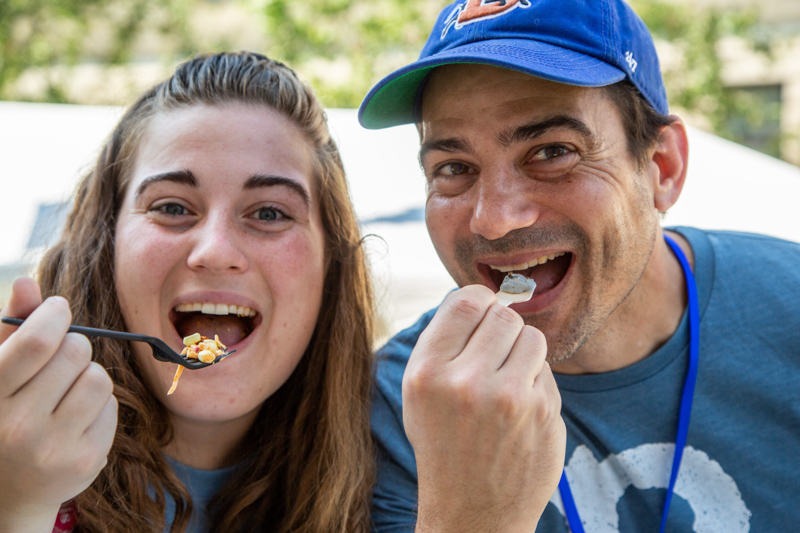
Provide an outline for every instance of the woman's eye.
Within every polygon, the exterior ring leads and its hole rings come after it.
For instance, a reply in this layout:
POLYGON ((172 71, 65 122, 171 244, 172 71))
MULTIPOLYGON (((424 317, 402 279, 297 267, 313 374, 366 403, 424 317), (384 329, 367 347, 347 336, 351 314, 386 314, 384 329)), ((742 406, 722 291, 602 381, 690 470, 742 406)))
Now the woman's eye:
POLYGON ((532 159, 540 161, 548 160, 562 156, 571 152, 568 148, 562 145, 551 145, 543 147, 534 153, 532 159))
POLYGON ((277 220, 282 218, 286 218, 284 214, 279 210, 273 207, 262 207, 256 211, 253 216, 261 221, 272 221, 277 220))
POLYGON ((177 203, 166 203, 158 206, 154 208, 154 210, 167 215, 172 216, 180 216, 188 214, 188 210, 183 206, 177 203))

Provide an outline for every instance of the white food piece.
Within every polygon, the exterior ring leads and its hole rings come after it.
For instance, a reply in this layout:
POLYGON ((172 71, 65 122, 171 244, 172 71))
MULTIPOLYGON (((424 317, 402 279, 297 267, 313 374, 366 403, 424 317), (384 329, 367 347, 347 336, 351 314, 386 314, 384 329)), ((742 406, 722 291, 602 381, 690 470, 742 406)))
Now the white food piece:
POLYGON ((186 347, 187 345, 187 347, 199 342, 201 340, 201 336, 200 333, 195 333, 189 336, 185 337, 184 336, 183 342, 186 347))
POLYGON ((508 273, 500 287, 500 291, 497 294, 498 303, 505 306, 515 303, 527 302, 532 296, 536 286, 535 281, 520 274, 512 273, 508 273))
POLYGON ((216 359, 216 354, 209 350, 203 350, 198 353, 198 358, 201 362, 206 363, 211 363, 216 359))
POLYGON ((535 290, 536 285, 535 281, 520 274, 510 273, 505 278, 500 287, 500 291, 513 294, 517 294, 535 290))

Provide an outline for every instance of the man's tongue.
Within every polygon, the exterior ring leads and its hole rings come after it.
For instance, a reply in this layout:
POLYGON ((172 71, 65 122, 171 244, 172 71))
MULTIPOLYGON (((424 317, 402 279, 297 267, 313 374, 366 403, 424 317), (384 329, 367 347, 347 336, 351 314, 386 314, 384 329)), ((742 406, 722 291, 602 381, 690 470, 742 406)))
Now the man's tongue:
POLYGON ((179 319, 175 325, 177 330, 182 336, 186 336, 197 333, 212 339, 218 334, 220 340, 224 345, 229 346, 238 343, 249 334, 245 326, 243 319, 232 315, 210 315, 197 313, 193 313, 179 319))
POLYGON ((533 278, 536 283, 536 288, 535 295, 542 293, 556 286, 563 278, 569 266, 571 258, 571 253, 564 256, 558 257, 543 264, 518 272, 529 278, 533 278))

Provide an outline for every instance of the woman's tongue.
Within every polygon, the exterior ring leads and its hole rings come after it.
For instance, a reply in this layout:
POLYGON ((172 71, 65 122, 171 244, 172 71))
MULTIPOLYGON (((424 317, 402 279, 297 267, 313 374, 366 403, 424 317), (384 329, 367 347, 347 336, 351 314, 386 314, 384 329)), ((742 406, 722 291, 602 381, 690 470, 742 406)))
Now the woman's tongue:
POLYGON ((177 330, 182 336, 186 336, 197 333, 212 339, 218 334, 221 343, 227 346, 233 345, 244 339, 249 333, 246 328, 243 319, 233 315, 211 315, 196 313, 179 318, 175 325, 177 330))

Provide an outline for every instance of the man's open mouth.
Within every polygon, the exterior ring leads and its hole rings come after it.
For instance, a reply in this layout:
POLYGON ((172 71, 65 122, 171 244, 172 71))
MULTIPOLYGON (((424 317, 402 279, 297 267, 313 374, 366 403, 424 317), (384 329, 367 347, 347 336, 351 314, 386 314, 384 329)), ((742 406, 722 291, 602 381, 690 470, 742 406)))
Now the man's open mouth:
POLYGON ((261 315, 252 308, 230 304, 224 304, 201 302, 176 305, 170 313, 170 319, 179 335, 184 337, 197 333, 212 339, 217 335, 222 343, 229 347, 240 342, 253 332, 253 330, 261 323, 261 315))
POLYGON ((506 274, 513 272, 533 279, 536 283, 536 295, 546 292, 559 284, 566 274, 572 262, 573 254, 569 252, 559 252, 539 257, 526 263, 504 266, 482 265, 491 280, 494 290, 498 291, 506 274))

